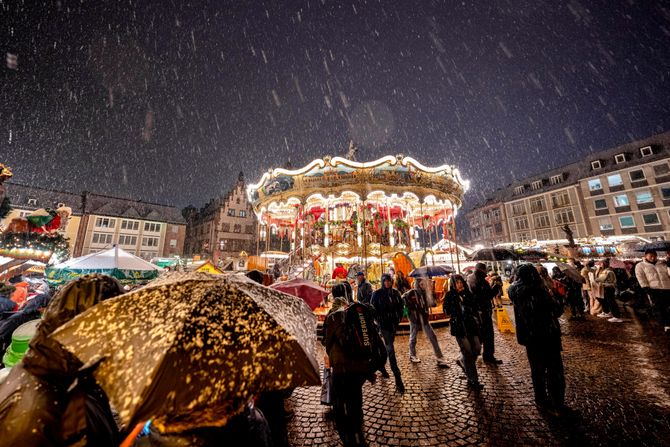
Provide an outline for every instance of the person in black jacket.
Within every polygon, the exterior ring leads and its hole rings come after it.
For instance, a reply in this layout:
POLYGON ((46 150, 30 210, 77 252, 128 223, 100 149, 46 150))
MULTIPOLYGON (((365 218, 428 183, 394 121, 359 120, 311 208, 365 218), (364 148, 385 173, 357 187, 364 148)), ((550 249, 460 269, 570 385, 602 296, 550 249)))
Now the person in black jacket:
POLYGON ((386 347, 389 362, 395 378, 396 388, 399 393, 404 393, 405 389, 395 354, 394 343, 396 332, 403 315, 403 303, 401 295, 393 286, 393 281, 389 273, 382 275, 382 287, 373 293, 370 303, 375 310, 376 314, 376 318, 386 347))
POLYGON ((482 263, 477 263, 473 272, 467 279, 468 286, 477 301, 480 314, 481 326, 480 340, 483 346, 483 360, 488 363, 495 364, 502 364, 502 360, 496 359, 494 355, 495 351, 493 326, 492 315, 494 294, 486 278, 487 274, 486 269, 486 265, 482 263))
POLYGON ((516 281, 509 287, 508 294, 513 303, 516 323, 516 332, 518 344, 525 345, 530 366, 536 405, 541 409, 555 415, 561 415, 570 412, 565 405, 565 381, 563 365, 561 354, 561 332, 558 318, 563 312, 563 306, 548 293, 536 269, 530 264, 524 264, 519 267, 516 281))
POLYGON ((475 390, 479 390, 483 387, 479 382, 476 366, 476 360, 481 350, 481 346, 479 338, 480 328, 479 312, 476 300, 468 287, 464 278, 460 275, 454 275, 450 280, 450 286, 443 303, 443 310, 450 318, 450 334, 455 337, 461 351, 461 356, 456 363, 464 370, 468 379, 468 385, 475 390))

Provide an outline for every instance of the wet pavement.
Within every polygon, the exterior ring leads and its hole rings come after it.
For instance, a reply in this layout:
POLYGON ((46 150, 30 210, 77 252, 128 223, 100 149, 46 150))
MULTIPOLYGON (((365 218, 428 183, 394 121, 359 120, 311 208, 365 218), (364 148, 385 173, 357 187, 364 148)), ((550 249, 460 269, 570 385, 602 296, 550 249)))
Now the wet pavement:
MULTIPOLYGON (((496 356, 505 362, 497 367, 477 362, 483 389, 479 394, 469 390, 461 370, 454 362, 458 355, 458 348, 447 327, 435 329, 451 368, 437 368, 429 343, 423 334, 419 334, 418 352, 423 362, 416 364, 409 363, 407 335, 397 337, 395 346, 407 391, 403 396, 395 392, 393 379, 384 380, 379 375, 375 384, 365 383, 364 394, 365 431, 370 446, 398 446, 533 445, 554 446, 611 445, 670 446, 670 338, 656 325, 626 309, 624 323, 616 324, 594 317, 587 317, 587 321, 569 321, 567 313, 560 319, 563 328, 564 362, 567 382, 566 403, 580 412, 572 419, 558 419, 538 412, 534 404, 529 368, 524 348, 518 345, 514 335, 496 333, 496 356)), ((291 445, 340 446, 329 408, 320 404, 320 387, 296 389, 286 407, 293 413, 289 422, 291 445)))

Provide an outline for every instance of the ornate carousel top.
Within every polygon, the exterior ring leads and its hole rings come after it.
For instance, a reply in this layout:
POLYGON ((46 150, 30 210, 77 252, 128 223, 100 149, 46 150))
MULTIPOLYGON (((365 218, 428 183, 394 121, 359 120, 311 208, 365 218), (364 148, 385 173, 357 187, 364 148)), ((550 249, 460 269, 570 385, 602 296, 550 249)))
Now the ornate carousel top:
POLYGON ((290 213, 292 207, 301 204, 309 206, 328 200, 388 201, 401 202, 408 207, 418 207, 422 206, 453 209, 461 207, 463 194, 469 188, 469 182, 463 180, 457 168, 447 165, 436 167, 427 167, 410 157, 398 155, 385 157, 369 162, 357 162, 341 157, 326 157, 314 160, 303 168, 295 170, 278 168, 265 173, 259 182, 248 187, 249 198, 259 219, 267 212, 274 214, 290 213))

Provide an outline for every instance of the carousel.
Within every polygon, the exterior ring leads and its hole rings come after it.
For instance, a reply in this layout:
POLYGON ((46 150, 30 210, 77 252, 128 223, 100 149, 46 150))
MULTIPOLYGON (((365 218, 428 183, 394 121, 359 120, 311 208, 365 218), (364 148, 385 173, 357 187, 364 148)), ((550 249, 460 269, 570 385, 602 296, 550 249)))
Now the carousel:
POLYGON ((316 278, 329 278, 338 263, 353 271, 365 271, 372 282, 378 281, 391 259, 429 248, 433 242, 432 235, 456 242, 455 218, 469 185, 454 166, 427 167, 411 157, 399 155, 385 157, 369 162, 358 162, 344 157, 326 157, 314 160, 303 168, 294 170, 278 168, 269 170, 256 184, 249 185, 247 193, 259 222, 257 240, 259 254, 278 249, 270 242, 279 240, 280 251, 286 252, 289 266, 302 266, 301 273, 311 271, 316 278))

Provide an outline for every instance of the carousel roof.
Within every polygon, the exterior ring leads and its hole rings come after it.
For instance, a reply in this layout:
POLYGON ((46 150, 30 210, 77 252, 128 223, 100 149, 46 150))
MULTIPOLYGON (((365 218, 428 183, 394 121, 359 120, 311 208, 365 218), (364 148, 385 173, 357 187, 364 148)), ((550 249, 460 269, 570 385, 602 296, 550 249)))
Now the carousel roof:
POLYGON ((469 189, 469 182, 462 178, 458 169, 449 165, 434 167, 426 167, 412 157, 398 156, 386 156, 372 162, 357 162, 341 157, 326 157, 314 160, 303 168, 292 170, 278 168, 265 173, 259 182, 248 186, 247 192, 255 212, 259 215, 268 210, 277 212, 298 204, 345 197, 349 199, 356 198, 363 200, 383 200, 391 198, 422 204, 452 207, 461 207, 463 194, 469 189))

